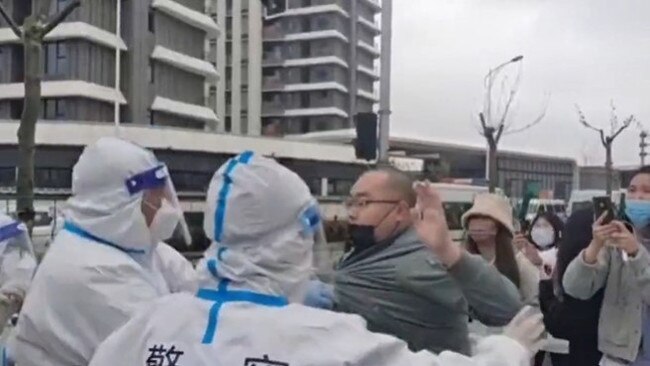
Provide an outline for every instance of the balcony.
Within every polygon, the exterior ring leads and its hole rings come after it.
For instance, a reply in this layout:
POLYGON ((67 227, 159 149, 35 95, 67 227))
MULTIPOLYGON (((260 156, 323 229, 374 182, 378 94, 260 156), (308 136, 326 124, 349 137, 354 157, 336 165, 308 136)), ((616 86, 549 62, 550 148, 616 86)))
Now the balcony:
POLYGON ((156 96, 152 105, 151 110, 170 114, 206 122, 218 122, 218 118, 213 110, 203 105, 196 105, 169 99, 158 96, 156 96))
POLYGON ((328 13, 332 12, 337 13, 345 17, 349 17, 349 13, 338 4, 328 4, 326 5, 320 5, 307 7, 289 8, 284 12, 272 15, 267 17, 267 19, 273 19, 287 17, 297 16, 318 14, 323 13, 328 13))
POLYGON ((339 39, 345 42, 348 42, 348 38, 339 31, 331 29, 333 30, 324 30, 307 32, 295 33, 287 33, 279 32, 276 30, 272 31, 273 36, 267 36, 265 33, 264 38, 265 42, 280 42, 303 41, 323 39, 331 39, 329 38, 339 39))
POLYGON ((359 41, 358 43, 358 47, 363 50, 369 53, 373 56, 378 58, 381 54, 379 49, 377 46, 369 44, 363 41, 359 41))
POLYGON ((359 16, 358 19, 359 24, 366 27, 368 29, 372 32, 378 35, 381 33, 381 29, 377 22, 375 21, 371 21, 363 17, 359 16))
MULTIPOLYGON (((115 89, 100 85, 80 80, 67 80, 63 81, 46 81, 42 82, 42 98, 78 97, 86 98, 109 103, 115 103, 126 104, 127 102, 121 92, 117 93, 115 89)), ((20 99, 24 98, 24 84, 22 83, 0 84, 0 100, 13 99, 20 99)))
POLYGON ((262 82, 262 89, 265 91, 278 91, 283 90, 285 84, 280 76, 264 76, 262 82))
POLYGON ((366 75, 376 80, 379 80, 380 76, 380 71, 378 66, 374 66, 374 68, 370 68, 365 66, 359 65, 357 70, 361 73, 366 75))
POLYGON ((336 56, 330 56, 314 57, 306 58, 286 59, 282 59, 278 54, 269 58, 263 58, 263 67, 303 67, 316 65, 331 64, 339 65, 346 68, 349 66, 345 61, 340 58, 336 56))
MULTIPOLYGON (((115 49, 116 48, 125 51, 127 47, 124 41, 113 33, 107 31, 84 22, 63 22, 54 29, 45 37, 45 41, 57 41, 69 39, 83 39, 97 44, 115 49)), ((7 43, 20 43, 20 41, 11 30, 12 29, 8 28, 0 28, 0 44, 7 43)))
POLYGON ((218 35, 220 30, 215 21, 209 16, 201 12, 196 11, 172 0, 154 0, 151 6, 156 9, 164 13, 194 27, 201 29, 213 36, 218 35))
POLYGON ((369 6, 374 10, 377 12, 381 11, 382 8, 381 5, 378 0, 363 0, 360 2, 364 3, 369 6))
POLYGON ((154 50, 151 56, 154 59, 190 73, 206 77, 210 80, 217 80, 219 76, 214 65, 207 61, 195 58, 166 48, 161 46, 155 46, 154 50))
POLYGON ((263 108, 262 117, 299 117, 322 116, 336 116, 346 118, 348 117, 348 113, 341 109, 334 107, 312 108, 304 108, 286 109, 282 108, 276 103, 268 105, 269 109, 263 108))

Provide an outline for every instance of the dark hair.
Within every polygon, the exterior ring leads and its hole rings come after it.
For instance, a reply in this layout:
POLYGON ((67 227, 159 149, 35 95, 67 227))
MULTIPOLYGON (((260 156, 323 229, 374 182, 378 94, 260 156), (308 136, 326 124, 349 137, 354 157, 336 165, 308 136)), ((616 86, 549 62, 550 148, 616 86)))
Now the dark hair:
POLYGON ((580 252, 588 246, 592 240, 592 227, 594 220, 594 213, 593 209, 584 209, 574 212, 568 219, 565 226, 562 242, 558 250, 554 276, 554 286, 559 297, 563 297, 564 291, 562 284, 562 279, 569 264, 578 256, 580 252))
MULTIPOLYGON (((472 219, 479 218, 487 218, 493 220, 497 226, 497 235, 495 239, 496 244, 495 251, 495 266, 500 273, 506 277, 518 288, 520 284, 520 277, 519 268, 515 256, 514 247, 512 243, 513 237, 511 232, 500 223, 490 217, 486 216, 477 215, 468 218, 468 224, 472 219)), ((474 254, 480 254, 477 243, 467 234, 466 241, 466 247, 469 253, 474 254)))
MULTIPOLYGON (((534 218, 529 227, 531 230, 539 219, 544 219, 549 222, 553 229, 555 233, 554 242, 554 246, 559 246, 560 241, 561 241, 564 229, 564 224, 560 218, 556 214, 549 212, 541 212, 534 218)), ((539 248, 539 245, 533 241, 530 231, 528 237, 529 241, 539 248)))
POLYGON ((647 165, 643 166, 634 172, 632 176, 630 177, 633 178, 637 176, 637 175, 644 174, 649 174, 650 176, 650 165, 647 165))
POLYGON ((388 184, 389 188, 400 194, 402 199, 411 207, 415 206, 417 197, 413 188, 414 180, 406 173, 398 169, 391 166, 385 166, 372 170, 370 170, 364 174, 376 172, 386 174, 388 178, 388 184))

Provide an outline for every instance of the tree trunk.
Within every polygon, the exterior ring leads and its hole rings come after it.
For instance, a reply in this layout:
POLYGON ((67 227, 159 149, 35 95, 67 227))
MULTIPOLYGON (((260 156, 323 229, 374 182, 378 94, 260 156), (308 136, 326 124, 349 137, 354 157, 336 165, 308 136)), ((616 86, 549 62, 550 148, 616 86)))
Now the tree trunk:
POLYGON ((24 29, 24 53, 25 75, 24 80, 25 96, 21 122, 18 130, 19 160, 17 176, 17 212, 22 220, 31 225, 34 213, 33 205, 34 195, 34 164, 36 123, 41 114, 41 106, 42 38, 38 29, 37 20, 33 17, 28 17, 25 22, 24 29))
POLYGON ((488 174, 489 188, 489 192, 495 194, 498 183, 498 178, 497 155, 497 144, 494 142, 488 141, 489 149, 488 155, 489 167, 488 174))
POLYGON ((606 150, 606 161, 605 165, 606 171, 606 192, 607 196, 611 197, 612 192, 613 180, 613 173, 612 150, 612 142, 608 142, 605 146, 606 150))

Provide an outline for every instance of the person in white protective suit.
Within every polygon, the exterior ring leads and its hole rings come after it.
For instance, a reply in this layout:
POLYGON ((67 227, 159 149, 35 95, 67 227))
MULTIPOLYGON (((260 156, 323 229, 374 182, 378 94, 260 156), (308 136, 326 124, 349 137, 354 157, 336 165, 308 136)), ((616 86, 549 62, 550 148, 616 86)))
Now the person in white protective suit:
POLYGON ((22 223, 14 220, 4 214, 0 214, 0 332, 4 327, 12 316, 18 312, 28 290, 36 268, 36 262, 32 243, 30 239, 26 226, 22 223))
POLYGON ((171 237, 175 230, 189 236, 168 170, 152 153, 132 143, 116 138, 103 138, 85 148, 73 170, 72 185, 72 196, 67 203, 64 228, 59 232, 37 271, 18 321, 15 339, 9 344, 9 351, 19 366, 54 366, 87 365, 99 344, 114 331, 129 320, 138 309, 148 306, 154 300, 175 291, 196 292, 198 278, 190 263, 172 248, 161 242, 171 237))
MULTIPOLYGON (((272 160, 247 152, 230 160, 216 172, 209 188, 204 226, 206 233, 213 242, 200 265, 201 288, 196 295, 176 294, 160 299, 147 311, 140 312, 113 334, 98 349, 89 366, 140 365, 212 365, 277 366, 302 365, 321 366, 344 365, 373 366, 381 365, 440 366, 490 365, 509 366, 529 365, 530 359, 537 349, 543 328, 540 316, 521 313, 508 328, 508 336, 491 336, 482 341, 475 356, 469 357, 449 352, 436 355, 426 352, 412 353, 405 343, 393 337, 369 332, 362 318, 313 308, 300 304, 306 293, 312 269, 312 250, 317 232, 321 227, 319 210, 306 185, 296 174, 272 160)), ((421 206, 423 217, 420 226, 442 221, 444 229, 427 235, 438 237, 449 236, 439 200, 428 207, 421 206)), ((422 206, 432 200, 421 200, 422 206)))

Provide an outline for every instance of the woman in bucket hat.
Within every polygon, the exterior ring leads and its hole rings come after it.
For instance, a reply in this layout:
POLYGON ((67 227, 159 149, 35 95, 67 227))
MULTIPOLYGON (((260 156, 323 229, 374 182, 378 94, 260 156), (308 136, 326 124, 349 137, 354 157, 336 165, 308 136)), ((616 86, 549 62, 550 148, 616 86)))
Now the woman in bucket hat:
POLYGON ((462 220, 464 228, 467 232, 466 239, 466 248, 471 253, 480 255, 495 266, 500 272, 514 283, 518 288, 524 303, 538 305, 538 294, 539 272, 523 253, 516 251, 512 242, 515 232, 513 225, 512 207, 504 197, 493 194, 481 194, 476 196, 473 207, 463 215, 462 220))

